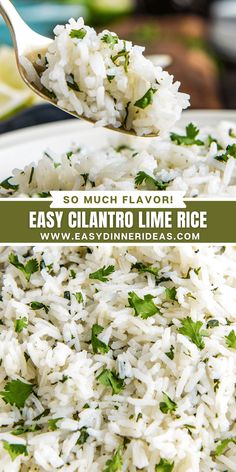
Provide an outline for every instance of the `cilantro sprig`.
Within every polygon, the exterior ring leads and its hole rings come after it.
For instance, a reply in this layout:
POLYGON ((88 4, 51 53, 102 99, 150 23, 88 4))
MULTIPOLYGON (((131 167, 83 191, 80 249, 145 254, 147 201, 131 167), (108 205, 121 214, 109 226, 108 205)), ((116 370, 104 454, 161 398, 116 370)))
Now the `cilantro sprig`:
POLYGON ((108 277, 110 275, 115 271, 115 267, 113 265, 109 265, 108 267, 104 266, 96 271, 92 273, 89 274, 89 278, 98 280, 102 282, 106 282, 109 280, 108 277))
POLYGON ((172 141, 178 145, 183 145, 187 146, 196 145, 200 146, 204 145, 203 141, 197 139, 197 137, 199 133, 199 129, 192 123, 190 123, 190 124, 186 126, 186 135, 180 135, 175 133, 171 133, 170 135, 171 141, 172 141))
POLYGON ((124 380, 119 378, 119 377, 114 370, 105 369, 97 376, 97 380, 103 385, 112 389, 112 395, 117 394, 119 394, 124 388, 124 380))
POLYGON ((214 158, 220 162, 226 162, 228 161, 230 157, 232 157, 236 159, 236 144, 231 144, 233 145, 228 145, 226 149, 225 153, 222 154, 218 156, 214 156, 216 157, 214 158))
POLYGON ((182 320, 181 321, 182 326, 178 329, 179 333, 188 337, 191 341, 193 343, 201 350, 205 348, 205 344, 203 340, 203 336, 207 334, 202 329, 203 323, 200 321, 194 322, 189 316, 182 320))
POLYGON ((135 179, 135 185, 138 186, 139 186, 145 183, 151 189, 153 189, 161 191, 166 190, 166 189, 170 183, 170 181, 166 182, 159 179, 156 179, 145 172, 143 171, 139 171, 136 176, 135 179))
POLYGON ((122 471, 123 463, 122 453, 122 449, 120 446, 116 451, 111 460, 110 458, 106 463, 106 466, 104 470, 103 468, 103 472, 118 472, 122 471))
POLYGON ((112 48, 110 49, 113 49, 116 43, 117 45, 118 41, 118 36, 115 34, 113 34, 109 32, 110 33, 105 33, 101 39, 101 40, 107 44, 112 48))
POLYGON ((152 265, 146 265, 140 262, 138 262, 132 265, 132 269, 137 269, 139 273, 149 273, 157 277, 159 272, 159 269, 151 266, 152 265))
POLYGON ((144 295, 143 299, 139 297, 136 293, 132 291, 133 292, 129 292, 128 302, 131 308, 133 308, 135 313, 135 316, 139 316, 143 319, 146 319, 156 314, 160 314, 160 310, 155 304, 153 301, 154 296, 150 294, 144 295))
POLYGON ((4 388, 4 390, 0 392, 0 394, 6 404, 9 404, 14 405, 18 408, 23 408, 25 404, 26 401, 31 394, 33 390, 33 386, 31 383, 27 383, 23 382, 22 381, 17 379, 18 380, 12 380, 8 382, 7 383, 4 388))
POLYGON ((35 258, 29 259, 26 263, 26 264, 21 263, 17 255, 13 253, 12 252, 9 256, 9 262, 15 267, 21 271, 24 275, 27 281, 29 282, 32 274, 37 272, 39 270, 39 266, 38 262, 35 258))
POLYGON ((108 352, 110 348, 109 347, 108 345, 98 339, 98 335, 101 334, 104 329, 103 327, 97 324, 94 324, 92 327, 91 342, 93 350, 93 351, 95 354, 100 353, 104 354, 108 352))

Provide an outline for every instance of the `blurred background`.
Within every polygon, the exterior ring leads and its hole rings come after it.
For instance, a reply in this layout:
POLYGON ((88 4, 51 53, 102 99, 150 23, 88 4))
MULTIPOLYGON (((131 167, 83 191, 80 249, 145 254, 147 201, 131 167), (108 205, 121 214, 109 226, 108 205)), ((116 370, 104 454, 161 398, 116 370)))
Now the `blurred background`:
MULTIPOLYGON (((236 109, 236 0, 40 0, 14 0, 13 2, 26 22, 34 29, 40 33, 51 37, 53 28, 57 24, 63 24, 71 17, 83 16, 88 24, 99 29, 110 28, 123 38, 131 40, 146 47, 146 54, 165 54, 170 60, 167 70, 175 75, 176 80, 181 81, 181 89, 191 95, 191 107, 205 109, 236 109)), ((17 74, 10 35, 0 16, 0 132, 7 131, 12 128, 41 122, 65 118, 63 114, 53 107, 38 104, 38 99, 31 94, 25 87, 17 74), (33 114, 31 107, 37 105, 37 114, 33 114)))

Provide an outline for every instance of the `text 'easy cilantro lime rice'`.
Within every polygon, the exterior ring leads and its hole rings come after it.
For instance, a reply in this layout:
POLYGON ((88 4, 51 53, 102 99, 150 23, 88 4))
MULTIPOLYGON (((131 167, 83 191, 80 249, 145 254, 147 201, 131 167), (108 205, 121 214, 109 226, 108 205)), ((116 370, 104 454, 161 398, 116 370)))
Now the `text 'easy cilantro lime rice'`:
POLYGON ((156 247, 128 248, 109 247, 105 248, 0 248, 1 287, 0 374, 0 470, 6 472, 30 471, 133 472, 140 470, 151 472, 197 472, 224 471, 235 472, 236 456, 236 418, 235 395, 236 373, 236 325, 234 309, 236 302, 236 252, 234 248, 214 247, 156 247))
POLYGON ((22 57, 22 64, 25 68, 30 80, 35 83, 52 99, 56 100, 59 106, 67 110, 91 119, 99 125, 110 125, 116 128, 123 127, 128 130, 133 129, 137 135, 162 134, 170 130, 179 118, 183 109, 187 108, 189 101, 189 96, 179 92, 179 82, 173 83, 173 77, 159 67, 155 67, 152 62, 143 56, 144 47, 133 46, 131 42, 120 40, 117 35, 106 30, 99 34, 92 28, 84 25, 84 20, 80 18, 76 21, 72 18, 66 26, 58 26, 54 29, 55 37, 45 56, 40 54, 36 64, 45 70, 39 77, 28 59, 22 57))

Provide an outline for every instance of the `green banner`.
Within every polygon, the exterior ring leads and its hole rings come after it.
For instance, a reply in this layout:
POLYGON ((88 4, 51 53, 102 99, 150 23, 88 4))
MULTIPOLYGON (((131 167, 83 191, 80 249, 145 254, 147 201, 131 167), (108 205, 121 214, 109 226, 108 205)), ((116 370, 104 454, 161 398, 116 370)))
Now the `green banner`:
POLYGON ((191 243, 211 243, 222 244, 227 243, 236 244, 236 227, 235 223, 236 207, 236 201, 215 201, 185 200, 186 208, 123 208, 86 208, 54 209, 50 207, 51 201, 41 199, 40 201, 32 199, 23 201, 2 199, 0 205, 1 224, 0 229, 0 244, 53 244, 57 243, 64 244, 144 244, 163 243, 168 244, 191 243))

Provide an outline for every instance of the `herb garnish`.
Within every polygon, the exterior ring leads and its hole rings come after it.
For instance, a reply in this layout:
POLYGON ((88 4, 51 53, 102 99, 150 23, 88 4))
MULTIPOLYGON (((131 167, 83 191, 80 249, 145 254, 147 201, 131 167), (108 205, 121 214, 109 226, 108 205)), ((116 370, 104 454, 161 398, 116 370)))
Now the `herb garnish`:
POLYGON ((170 351, 165 353, 168 358, 172 360, 174 359, 174 346, 172 345, 171 344, 170 351))
POLYGON ((236 335, 234 330, 233 330, 228 334, 230 335, 226 336, 225 335, 226 343, 229 348, 236 349, 236 335))
POLYGON ((84 299, 83 301, 83 296, 81 292, 77 292, 73 294, 75 297, 78 303, 83 303, 84 299))
POLYGON ((144 273, 146 272, 151 274, 155 276, 156 277, 158 276, 159 270, 158 268, 155 268, 150 265, 146 265, 140 262, 138 262, 132 265, 132 269, 137 269, 140 273, 144 273))
POLYGON ((215 159, 221 162, 227 162, 230 157, 232 157, 236 159, 236 144, 231 144, 233 145, 228 145, 226 149, 226 152, 221 155, 215 157, 215 159))
POLYGON ((119 394, 124 388, 124 380, 119 378, 119 376, 115 373, 117 372, 108 369, 104 369, 97 377, 97 380, 103 385, 107 387, 111 387, 112 389, 112 395, 117 394, 119 394))
POLYGON ((160 314, 160 310, 155 304, 153 301, 154 296, 150 294, 144 295, 143 299, 139 297, 136 293, 132 291, 127 295, 129 295, 128 300, 130 307, 134 309, 135 315, 135 316, 139 316, 143 319, 146 319, 156 314, 160 314))
POLYGON ((6 190, 10 190, 17 191, 19 187, 19 185, 12 184, 8 181, 14 177, 11 176, 1 182, 0 184, 0 188, 1 187, 6 190))
POLYGON ((156 179, 145 172, 143 171, 139 171, 136 176, 135 179, 135 185, 138 186, 143 185, 141 184, 145 183, 151 187, 152 190, 153 188, 160 191, 165 190, 168 186, 170 182, 171 181, 166 182, 156 179))
POLYGON ((63 419, 62 417, 58 417, 58 418, 49 419, 48 422, 48 427, 50 431, 56 431, 59 427, 57 426, 57 422, 63 419))
POLYGON ((177 405, 174 401, 172 401, 168 395, 164 392, 163 393, 163 399, 159 406, 160 406, 160 410, 161 410, 163 414, 171 413, 175 411, 176 411, 177 405))
POLYGON ((186 128, 186 135, 179 135, 175 133, 171 133, 170 135, 171 141, 175 142, 178 145, 187 145, 185 146, 196 145, 200 146, 204 145, 203 141, 196 139, 199 133, 199 129, 192 123, 190 123, 186 128))
POLYGON ((200 321, 194 322, 189 316, 182 320, 181 319, 182 328, 181 326, 178 330, 180 334, 187 336, 201 351, 205 346, 203 339, 204 334, 205 336, 205 332, 201 330, 203 323, 200 321))
POLYGON ((83 445, 87 440, 89 436, 88 432, 87 434, 87 429, 86 427, 82 427, 80 430, 80 435, 76 443, 78 445, 83 445))
POLYGON ((206 325, 207 330, 209 328, 211 328, 218 327, 219 325, 219 321, 215 319, 212 319, 208 321, 206 325))
POLYGON ((134 103, 134 106, 139 107, 137 108, 145 109, 145 108, 153 103, 153 98, 154 94, 158 91, 156 90, 158 89, 150 88, 141 98, 134 103))
POLYGON ((126 73, 128 72, 129 60, 129 55, 130 55, 129 51, 125 50, 127 49, 125 48, 120 51, 120 52, 113 56, 111 58, 112 61, 117 67, 120 66, 120 60, 118 59, 124 58, 124 68, 126 73))
POLYGON ((211 455, 215 457, 217 457, 225 453, 227 447, 231 442, 235 444, 236 444, 236 438, 234 437, 230 438, 227 438, 223 440, 219 443, 214 451, 212 451, 211 455))
POLYGON ((39 265, 37 259, 34 258, 27 261, 25 265, 22 263, 20 263, 17 255, 13 253, 9 254, 9 261, 12 265, 18 269, 23 273, 25 277, 28 282, 30 281, 31 275, 39 270, 39 265))
MULTIPOLYGON (((71 73, 66 76, 66 82, 69 88, 75 91, 80 92, 80 90, 79 86, 75 81, 74 76, 75 75, 71 73)), ((71 155, 73 154, 72 152, 71 155)))
POLYGON ((15 329, 16 330, 14 331, 19 333, 23 331, 23 329, 27 327, 28 323, 28 321, 26 317, 22 317, 24 318, 16 319, 14 325, 15 329))
POLYGON ((78 39, 82 39, 86 36, 87 32, 84 28, 82 28, 78 30, 74 29, 73 28, 70 32, 70 36, 73 40, 75 38, 78 39))
POLYGON ((106 466, 104 470, 103 468, 103 472, 117 472, 122 471, 123 463, 123 461, 121 453, 121 447, 119 447, 112 458, 113 459, 109 459, 106 463, 106 466))
POLYGON ((30 306, 31 309, 35 311, 39 310, 44 309, 45 313, 48 314, 49 310, 49 306, 44 304, 40 302, 34 301, 31 302, 27 305, 30 306))
POLYGON ((19 455, 25 454, 23 455, 27 456, 28 454, 27 449, 25 445, 21 444, 12 444, 6 441, 3 441, 3 447, 9 454, 13 462, 19 455))
POLYGON ((5 403, 9 404, 14 405, 18 408, 23 408, 28 397, 29 397, 33 390, 33 385, 29 383, 22 382, 22 381, 17 379, 17 380, 8 381, 4 388, 4 390, 0 392, 0 394, 2 397, 5 403))
POLYGON ((159 463, 155 467, 155 472, 172 472, 174 468, 174 462, 171 462, 165 459, 161 459, 159 463))
POLYGON ((109 350, 109 346, 103 342, 98 339, 98 335, 101 334, 104 329, 103 327, 97 324, 93 324, 92 329, 91 342, 94 354, 101 353, 103 354, 108 352, 109 350))
POLYGON ((106 43, 113 49, 115 44, 119 43, 118 42, 118 36, 116 34, 106 33, 101 39, 102 41, 106 43))
POLYGON ((109 280, 108 277, 110 275, 115 271, 115 267, 113 265, 109 265, 108 267, 104 266, 96 271, 92 273, 89 274, 89 278, 98 280, 102 282, 106 282, 109 280))
POLYGON ((175 287, 171 287, 173 288, 166 288, 165 291, 166 299, 169 300, 177 301, 176 294, 177 296, 177 292, 175 287))

